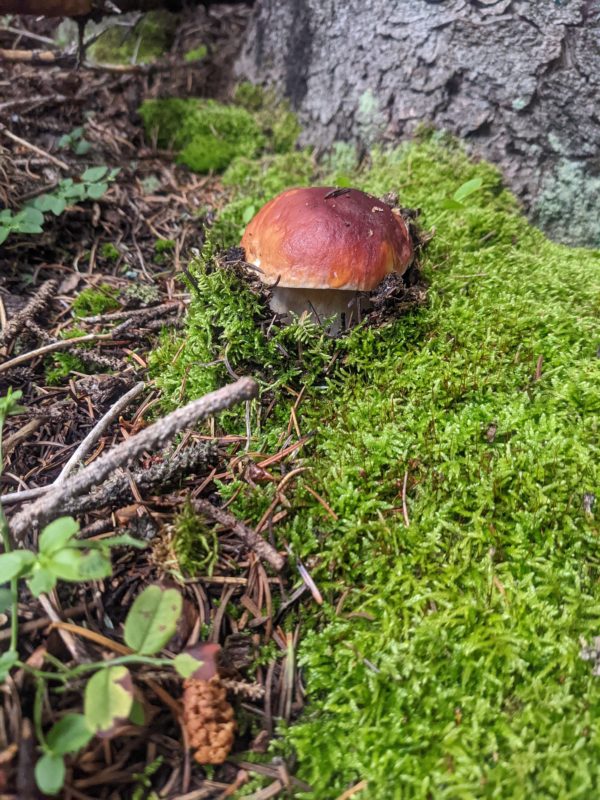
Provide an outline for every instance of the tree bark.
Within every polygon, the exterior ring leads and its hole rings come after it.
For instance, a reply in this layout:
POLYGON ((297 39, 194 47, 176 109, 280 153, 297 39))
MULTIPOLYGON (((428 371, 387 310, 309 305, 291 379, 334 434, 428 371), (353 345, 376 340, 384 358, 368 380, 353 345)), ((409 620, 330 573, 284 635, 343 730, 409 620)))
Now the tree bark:
POLYGON ((532 219, 559 241, 600 246, 600 46, 600 1, 588 0, 364 0, 257 0, 244 50, 237 64, 237 73, 259 83, 273 85, 288 97, 305 127, 304 141, 324 148, 341 139, 365 147, 380 139, 393 142, 410 137, 421 122, 462 136, 472 151, 500 165, 508 184, 522 200, 532 219))

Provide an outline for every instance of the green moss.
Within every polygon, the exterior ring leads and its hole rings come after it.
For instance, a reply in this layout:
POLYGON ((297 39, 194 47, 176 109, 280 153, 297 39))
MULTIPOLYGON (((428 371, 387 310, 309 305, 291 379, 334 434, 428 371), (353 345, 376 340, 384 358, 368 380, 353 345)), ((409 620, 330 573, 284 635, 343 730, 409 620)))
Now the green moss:
POLYGON ((208 526, 196 513, 190 504, 186 504, 176 518, 175 523, 175 532, 173 540, 174 548, 182 573, 187 576, 194 577, 201 575, 211 575, 218 558, 218 538, 213 527, 208 526))
POLYGON ((139 22, 133 27, 127 26, 121 20, 107 28, 90 48, 90 54, 95 61, 101 63, 126 64, 134 62, 140 64, 153 62, 168 50, 172 43, 177 23, 177 16, 166 11, 151 11, 143 16, 139 22))
POLYGON ((112 262, 116 262, 120 257, 120 253, 118 249, 114 244, 110 243, 104 243, 100 249, 100 256, 105 259, 112 262))
MULTIPOLYGON (((307 384, 298 416, 301 430, 315 435, 303 452, 309 470, 285 491, 293 509, 276 530, 308 564, 326 602, 319 610, 309 600, 299 613, 303 632, 299 655, 309 702, 301 721, 284 731, 280 749, 296 750, 299 775, 314 786, 310 797, 335 798, 358 780, 367 780, 369 800, 397 798, 594 798, 600 784, 600 684, 579 656, 580 639, 597 636, 600 624, 598 522, 583 506, 583 495, 600 491, 600 360, 596 356, 600 253, 557 246, 526 222, 492 166, 471 163, 460 149, 440 135, 393 151, 374 153, 368 165, 350 175, 357 186, 377 194, 398 190, 403 205, 423 208, 422 224, 437 231, 424 260, 431 284, 428 305, 378 330, 356 329, 343 342, 333 343, 311 328, 289 334, 285 357, 259 326, 260 303, 231 273, 210 268, 211 246, 236 239, 247 208, 266 199, 256 168, 238 161, 230 171, 244 180, 205 251, 206 264, 197 266, 201 295, 191 307, 183 352, 180 339, 168 336, 153 365, 171 405, 230 379, 222 365, 201 366, 224 354, 238 373, 257 373, 277 400, 268 418, 251 417, 257 450, 271 451, 285 434, 295 397, 285 386, 307 384), (458 204, 451 199, 462 183, 480 177, 483 187, 458 204), (306 490, 310 486, 323 496, 338 516, 334 521, 306 490), (335 370, 325 375, 333 347, 339 348, 335 370), (409 525, 403 520, 403 482, 409 525), (345 592, 343 609, 335 607, 345 592)), ((272 488, 258 491, 244 484, 231 509, 243 518, 257 521, 272 498, 272 488)), ((221 425, 231 433, 245 430, 241 413, 222 416, 221 425)), ((273 181, 273 193, 287 181, 281 161, 282 170, 273 181)), ((315 169, 312 180, 328 180, 315 169)), ((229 497, 238 484, 221 489, 229 497)))
POLYGON ((185 99, 175 99, 147 100, 141 105, 140 112, 148 134, 157 136, 158 144, 163 147, 172 147, 179 151, 178 161, 199 172, 222 171, 236 155, 254 156, 264 145, 264 138, 254 118, 245 109, 221 104, 213 100, 185 99))
POLYGON ((186 52, 184 58, 185 62, 192 62, 204 59, 208 53, 208 49, 205 44, 193 49, 186 52))
POLYGON ((83 361, 75 355, 68 353, 59 353, 52 354, 45 369, 45 379, 47 385, 59 385, 73 372, 87 373, 89 370, 83 361))
POLYGON ((117 299, 119 290, 107 284, 102 284, 96 287, 90 287, 80 292, 74 300, 72 307, 74 316, 79 317, 91 316, 104 313, 119 308, 119 303, 117 299))
MULTIPOLYGON (((89 373, 89 368, 83 360, 73 353, 57 352, 50 355, 45 362, 45 380, 48 385, 60 385, 72 372, 89 373)), ((87 332, 83 328, 73 327, 67 330, 63 330, 60 335, 64 339, 70 339, 84 336, 87 332)), ((84 344, 78 346, 89 349, 90 344, 84 344)))
POLYGON ((243 107, 252 112, 256 112, 262 108, 265 102, 265 90, 260 86, 247 81, 243 81, 236 86, 233 97, 235 103, 243 107))

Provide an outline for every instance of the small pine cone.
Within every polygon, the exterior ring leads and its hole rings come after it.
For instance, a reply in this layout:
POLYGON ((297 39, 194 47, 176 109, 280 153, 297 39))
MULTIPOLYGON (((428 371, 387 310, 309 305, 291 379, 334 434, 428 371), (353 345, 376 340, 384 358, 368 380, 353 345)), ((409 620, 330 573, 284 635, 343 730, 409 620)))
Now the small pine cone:
POLYGON ((227 757, 233 744, 235 727, 234 712, 226 697, 226 690, 221 684, 219 676, 215 675, 209 680, 187 679, 184 683, 183 704, 185 725, 190 745, 195 751, 194 759, 201 764, 221 764, 227 757))

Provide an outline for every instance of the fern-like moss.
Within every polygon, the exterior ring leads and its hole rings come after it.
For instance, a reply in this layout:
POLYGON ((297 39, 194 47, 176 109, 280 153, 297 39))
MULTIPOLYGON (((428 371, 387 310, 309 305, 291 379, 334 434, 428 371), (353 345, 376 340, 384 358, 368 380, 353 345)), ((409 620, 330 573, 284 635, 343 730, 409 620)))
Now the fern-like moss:
MULTIPOLYGON (((300 721, 284 731, 276 750, 295 750, 300 776, 314 787, 310 797, 333 799, 362 779, 370 800, 398 798, 594 798, 600 784, 600 683, 579 656, 580 639, 599 635, 600 611, 597 497, 600 484, 600 361, 597 356, 600 253, 553 244, 526 221, 493 166, 471 162, 457 145, 438 135, 389 152, 374 152, 368 162, 348 175, 354 185, 376 194, 397 190, 403 205, 422 208, 422 224, 436 232, 424 259, 430 286, 428 305, 377 330, 356 328, 342 343, 331 343, 315 329, 291 330, 281 352, 261 327, 260 302, 230 273, 209 267, 216 243, 237 243, 247 208, 267 199, 258 177, 265 166, 236 163, 229 174, 243 180, 196 269, 202 294, 192 305, 184 339, 168 335, 153 365, 169 403, 178 403, 230 379, 222 363, 205 365, 225 355, 237 373, 257 373, 276 401, 268 417, 252 414, 256 449, 274 447, 284 439, 298 388, 307 385, 297 415, 301 432, 315 434, 303 451, 307 470, 285 489, 292 508, 276 530, 306 562, 326 601, 319 610, 308 600, 298 613, 303 633, 299 655, 309 702, 300 721), (482 187, 459 204, 452 198, 460 185, 479 177, 482 187), (319 492, 337 515, 334 520, 307 490, 319 492)), ((272 491, 243 486, 230 507, 244 519, 257 521, 272 499, 272 491)), ((227 432, 244 432, 242 414, 229 414, 219 422, 227 432)), ((271 192, 298 181, 282 162, 271 192)), ((313 165, 305 180, 328 181, 313 165)), ((229 498, 238 485, 227 485, 221 491, 229 498)))

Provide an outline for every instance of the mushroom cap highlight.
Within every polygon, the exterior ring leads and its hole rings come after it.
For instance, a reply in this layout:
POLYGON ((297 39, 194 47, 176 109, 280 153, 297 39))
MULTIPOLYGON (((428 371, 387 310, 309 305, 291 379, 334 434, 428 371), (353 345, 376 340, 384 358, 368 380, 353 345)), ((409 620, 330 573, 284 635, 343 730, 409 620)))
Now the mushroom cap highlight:
POLYGON ((291 188, 278 195, 261 208, 248 225, 241 240, 247 262, 255 265, 261 271, 261 281, 283 287, 367 291, 374 290, 389 273, 405 273, 413 258, 413 248, 407 225, 399 212, 375 197, 355 189, 336 189, 332 187, 291 188))

